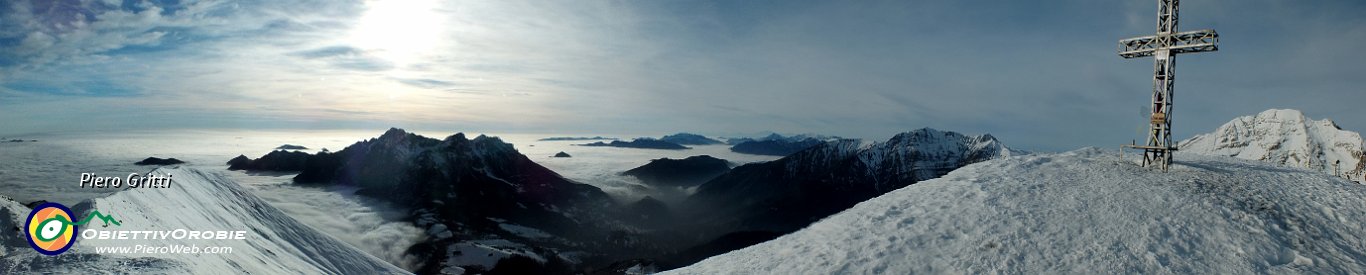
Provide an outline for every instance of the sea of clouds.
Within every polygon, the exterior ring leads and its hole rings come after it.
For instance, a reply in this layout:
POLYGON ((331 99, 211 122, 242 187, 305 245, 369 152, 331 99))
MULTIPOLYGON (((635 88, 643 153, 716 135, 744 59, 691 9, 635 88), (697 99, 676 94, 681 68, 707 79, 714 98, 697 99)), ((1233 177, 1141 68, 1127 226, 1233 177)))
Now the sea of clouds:
MULTIPOLYGON (((125 177, 130 173, 145 173, 155 167, 132 165, 137 161, 150 156, 182 159, 190 166, 209 171, 217 171, 252 190, 257 195, 301 222, 395 265, 411 270, 418 265, 419 259, 407 253, 408 248, 426 238, 424 231, 402 220, 405 211, 379 201, 354 195, 354 191, 341 187, 298 186, 289 182, 294 174, 250 173, 226 170, 226 161, 240 154, 256 158, 283 144, 304 145, 312 152, 326 148, 336 151, 357 141, 377 137, 382 131, 182 131, 150 133, 67 133, 15 136, 4 139, 23 139, 27 142, 0 142, 0 194, 22 202, 44 200, 73 205, 87 199, 105 196, 120 189, 85 188, 79 186, 80 173, 95 173, 101 176, 125 177)), ((622 202, 631 202, 649 195, 669 203, 675 203, 685 198, 691 190, 674 188, 655 188, 620 173, 658 158, 683 158, 696 155, 709 155, 731 161, 734 165, 776 159, 776 157, 731 153, 726 145, 694 146, 689 150, 659 150, 576 146, 590 141, 538 141, 550 135, 516 135, 497 135, 533 160, 571 180, 599 187, 622 202), (572 158, 555 158, 549 157, 561 151, 571 154, 572 158)), ((418 132, 428 137, 440 139, 455 133, 418 132)), ((479 133, 466 133, 472 137, 479 133)))

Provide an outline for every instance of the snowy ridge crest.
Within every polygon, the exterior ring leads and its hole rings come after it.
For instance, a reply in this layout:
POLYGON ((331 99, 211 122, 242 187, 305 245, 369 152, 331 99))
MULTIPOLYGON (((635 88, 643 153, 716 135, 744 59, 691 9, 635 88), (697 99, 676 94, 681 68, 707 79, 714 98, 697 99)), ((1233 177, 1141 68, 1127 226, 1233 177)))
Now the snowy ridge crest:
POLYGON ((950 131, 942 131, 930 128, 924 128, 899 134, 887 141, 867 148, 858 153, 858 160, 865 168, 866 176, 877 179, 879 183, 887 181, 913 179, 920 180, 934 178, 965 165, 986 160, 1011 156, 1012 151, 989 134, 970 136, 950 131), (881 179, 888 176, 901 178, 891 179, 881 179))
POLYGON ((788 157, 792 160, 786 163, 789 174, 798 174, 814 168, 828 165, 851 159, 864 169, 865 176, 876 178, 888 175, 899 177, 922 179, 933 178, 964 165, 990 159, 1011 156, 1013 151, 988 134, 970 136, 950 131, 942 131, 930 128, 923 128, 899 134, 886 141, 868 143, 853 139, 844 139, 832 141, 800 152, 788 157))
POLYGON ((1252 116, 1237 117, 1211 133, 1197 135, 1179 143, 1182 152, 1210 155, 1229 156, 1243 159, 1264 161, 1287 166, 1304 168, 1333 173, 1337 162, 1339 171, 1353 179, 1359 179, 1366 168, 1366 157, 1363 153, 1363 139, 1359 133, 1343 130, 1329 119, 1312 120, 1298 110, 1271 109, 1252 116))

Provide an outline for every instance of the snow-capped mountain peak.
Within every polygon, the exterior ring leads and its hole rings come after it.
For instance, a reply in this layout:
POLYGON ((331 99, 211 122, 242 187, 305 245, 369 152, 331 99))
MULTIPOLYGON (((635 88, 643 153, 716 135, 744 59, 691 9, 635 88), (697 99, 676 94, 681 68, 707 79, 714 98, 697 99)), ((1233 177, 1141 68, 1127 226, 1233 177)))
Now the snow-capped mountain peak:
POLYGON ((1252 116, 1238 117, 1220 127, 1212 133, 1198 135, 1179 143, 1182 152, 1212 155, 1230 156, 1244 159, 1265 161, 1287 166, 1305 168, 1333 173, 1336 165, 1339 172, 1355 179, 1360 177, 1366 165, 1363 154, 1363 139, 1359 133, 1341 129, 1336 123, 1328 119, 1316 120, 1310 119, 1298 110, 1282 109, 1271 109, 1252 116))
POLYGON ((859 154, 860 161, 866 166, 870 177, 900 176, 923 180, 940 176, 952 170, 965 165, 990 159, 1011 156, 1011 150, 988 134, 970 136, 950 131, 942 131, 931 128, 923 128, 896 135, 887 141, 864 148, 859 154))

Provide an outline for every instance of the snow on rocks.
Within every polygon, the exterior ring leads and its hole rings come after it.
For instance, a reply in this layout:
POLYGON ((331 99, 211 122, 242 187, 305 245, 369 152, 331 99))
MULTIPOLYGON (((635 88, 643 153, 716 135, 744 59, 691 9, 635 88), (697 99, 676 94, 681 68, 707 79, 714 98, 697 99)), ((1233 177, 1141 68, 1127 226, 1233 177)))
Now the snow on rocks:
POLYGON ((7 197, 0 196, 0 247, 0 258, 12 253, 10 250, 18 250, 29 249, 27 244, 25 233, 21 230, 17 230, 23 227, 31 209, 7 197), (12 231, 6 230, 11 228, 17 229, 12 231))
POLYGON ((1178 153, 1171 173, 1156 173, 1101 149, 1089 148, 1066 153, 1019 156, 972 164, 940 178, 918 183, 880 196, 778 239, 714 257, 669 273, 678 274, 835 274, 999 273, 1030 274, 1085 273, 1170 273, 1201 274, 1298 273, 1366 274, 1366 229, 1361 221, 1366 219, 1366 187, 1315 172, 1229 158, 1178 153))
POLYGON ((429 236, 438 239, 448 239, 453 237, 453 233, 443 224, 435 224, 429 228, 427 232, 429 236))
POLYGON ((545 258, 529 249, 526 245, 502 239, 487 239, 483 240, 464 241, 448 246, 443 268, 452 268, 476 267, 485 270, 491 270, 502 260, 515 255, 527 257, 542 263, 546 262, 545 258))
POLYGON ((1212 133, 1198 135, 1179 143, 1181 152, 1237 157, 1243 159, 1266 161, 1287 166, 1312 169, 1332 173, 1336 163, 1341 172, 1358 181, 1366 168, 1366 157, 1363 153, 1364 141, 1359 133, 1343 130, 1330 120, 1312 120, 1297 110, 1271 109, 1252 116, 1238 117, 1220 127, 1212 133))

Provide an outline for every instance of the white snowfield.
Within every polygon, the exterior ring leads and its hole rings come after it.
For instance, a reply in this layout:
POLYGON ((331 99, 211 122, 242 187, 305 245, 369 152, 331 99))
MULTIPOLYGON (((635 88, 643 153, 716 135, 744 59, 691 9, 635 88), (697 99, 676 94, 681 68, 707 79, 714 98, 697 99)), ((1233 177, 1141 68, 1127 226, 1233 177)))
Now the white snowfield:
POLYGON ((1252 116, 1238 117, 1223 125, 1213 132, 1195 136, 1179 143, 1182 152, 1212 155, 1231 156, 1244 159, 1265 161, 1288 166, 1313 169, 1333 173, 1337 164, 1337 170, 1355 180, 1361 180, 1366 166, 1366 154, 1362 154, 1366 143, 1359 133, 1341 129, 1330 119, 1312 120, 1297 110, 1271 109, 1252 116))
POLYGON ((249 192, 246 188, 220 175, 191 168, 160 168, 152 172, 159 175, 174 174, 172 187, 156 189, 129 189, 71 207, 82 219, 93 209, 117 219, 122 224, 103 227, 97 219, 79 229, 134 231, 160 231, 180 229, 199 231, 246 231, 246 240, 202 240, 168 239, 112 240, 78 238, 74 248, 56 257, 42 256, 25 246, 10 253, 1 263, 0 273, 102 273, 237 274, 406 274, 407 272, 303 224, 249 192), (96 254, 96 247, 136 246, 151 246, 194 245, 202 249, 208 247, 231 247, 231 253, 211 254, 148 254, 144 253, 96 254))
POLYGON ((931 273, 980 274, 1110 274, 1114 273, 1245 274, 1366 274, 1366 187, 1314 171, 1223 157, 1178 154, 1171 173, 1160 173, 1134 165, 1134 160, 1120 161, 1116 152, 1089 148, 1066 153, 1019 156, 982 162, 961 168, 943 177, 915 184, 870 200, 778 239, 721 255, 667 273, 678 274, 920 274, 931 273))

